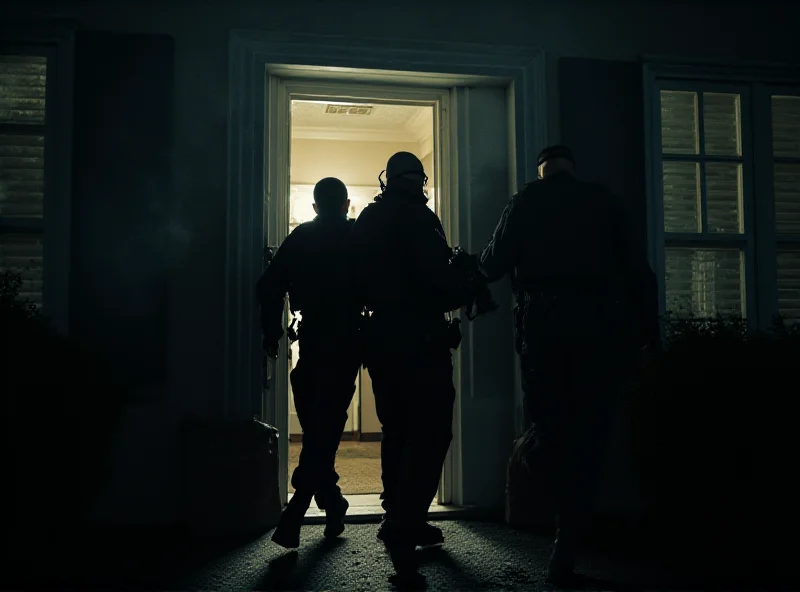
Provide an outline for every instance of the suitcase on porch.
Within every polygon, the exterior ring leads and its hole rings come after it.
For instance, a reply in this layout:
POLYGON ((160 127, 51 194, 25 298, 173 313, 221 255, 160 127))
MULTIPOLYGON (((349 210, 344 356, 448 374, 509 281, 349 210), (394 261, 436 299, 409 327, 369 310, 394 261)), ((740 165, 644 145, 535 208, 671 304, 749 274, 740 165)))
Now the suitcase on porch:
POLYGON ((250 421, 194 420, 186 421, 183 427, 183 461, 182 514, 191 534, 203 536, 246 536, 262 534, 276 525, 280 517, 278 434, 277 429, 254 419, 250 421))

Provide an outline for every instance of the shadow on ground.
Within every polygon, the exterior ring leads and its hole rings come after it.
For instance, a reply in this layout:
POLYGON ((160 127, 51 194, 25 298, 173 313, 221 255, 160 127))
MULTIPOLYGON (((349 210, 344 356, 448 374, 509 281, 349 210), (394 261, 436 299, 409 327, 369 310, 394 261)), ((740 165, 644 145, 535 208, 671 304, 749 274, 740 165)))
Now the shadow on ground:
MULTIPOLYGON (((792 540, 764 540, 754 536, 734 553, 730 553, 730 544, 712 532, 705 532, 701 541, 696 531, 688 527, 679 533, 670 533, 642 520, 605 517, 599 520, 584 537, 585 548, 577 565, 582 577, 572 588, 589 590, 666 589, 719 590, 799 590, 800 582, 792 561, 783 559, 793 554, 785 546, 795 544, 792 540)), ((526 529, 492 528, 491 523, 463 522, 464 527, 482 539, 486 548, 508 548, 513 545, 508 537, 517 537, 520 551, 543 539, 552 541, 555 529, 546 526, 526 529)))
MULTIPOLYGON (((322 537, 323 525, 304 526, 299 551, 287 551, 271 543, 269 533, 248 539, 206 540, 188 538, 178 534, 150 533, 72 532, 58 540, 48 535, 28 549, 16 549, 8 564, 18 566, 13 572, 4 568, 0 581, 0 589, 30 590, 35 589, 81 590, 104 589, 255 590, 337 590, 360 591, 391 590, 551 590, 544 580, 551 539, 550 533, 520 532, 494 522, 440 521, 446 540, 444 547, 418 551, 420 581, 399 582, 384 547, 375 539, 378 524, 349 524, 342 539, 327 541, 322 537)), ((677 579, 657 566, 592 552, 582 559, 580 566, 584 579, 571 589, 598 590, 671 589, 743 589, 718 573, 710 578, 696 573, 677 579)), ((763 589, 777 586, 753 585, 763 589)))

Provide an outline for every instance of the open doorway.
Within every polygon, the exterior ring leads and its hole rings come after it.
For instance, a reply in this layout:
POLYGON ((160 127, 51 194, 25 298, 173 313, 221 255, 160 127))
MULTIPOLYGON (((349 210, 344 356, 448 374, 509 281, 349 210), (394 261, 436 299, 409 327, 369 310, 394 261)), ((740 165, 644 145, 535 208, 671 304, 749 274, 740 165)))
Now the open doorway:
MULTIPOLYGON (((409 46, 391 40, 377 44, 354 38, 252 31, 232 31, 230 40, 229 165, 225 307, 225 417, 241 421, 255 416, 278 428, 279 483, 282 502, 288 498, 289 412, 287 347, 276 362, 263 365, 254 286, 263 271, 263 247, 280 245, 288 232, 289 193, 290 99, 435 105, 437 141, 434 158, 445 156, 438 161, 435 203, 451 245, 459 245, 469 252, 483 247, 511 194, 535 175, 535 153, 553 139, 548 131, 546 56, 540 51, 419 39, 409 46)), ((512 415, 519 410, 520 391, 513 375, 515 367, 510 313, 501 313, 464 326, 462 346, 453 352, 454 380, 457 391, 453 439, 440 487, 440 503, 490 508, 502 506, 508 443, 513 440, 512 415)), ((513 299, 509 291, 498 289, 495 300, 510 308, 513 299)))
MULTIPOLYGON (((269 135, 273 147, 266 165, 270 182, 265 214, 267 244, 277 245, 298 225, 313 218, 313 187, 322 177, 335 176, 346 184, 351 202, 350 218, 356 218, 380 191, 378 176, 391 155, 399 151, 410 151, 422 160, 429 178, 427 189, 428 205, 440 218, 447 233, 453 218, 449 176, 454 152, 449 150, 448 90, 387 87, 362 84, 284 80, 271 76, 270 88, 276 99, 269 114, 269 127, 279 133, 269 135)), ((379 496, 382 490, 380 463, 381 426, 378 419, 368 370, 361 370, 337 457, 337 470, 343 492, 351 502, 351 514, 370 515, 381 511, 379 496)), ((275 388, 272 400, 277 413, 276 424, 281 433, 288 434, 279 447, 281 462, 281 495, 286 500, 292 493, 290 475, 297 465, 302 439, 288 377, 297 360, 297 344, 283 351, 275 367, 275 388)), ((453 474, 458 465, 458 444, 452 447, 445 464, 436 503, 451 503, 453 474)), ((287 311, 286 324, 292 323, 291 314, 287 311)))
MULTIPOLYGON (((434 107, 430 105, 416 105, 345 101, 322 99, 290 99, 290 155, 289 232, 315 217, 313 206, 313 187, 320 179, 331 176, 341 179, 347 187, 350 200, 349 218, 355 219, 379 192, 378 175, 391 155, 399 151, 411 152, 420 158, 429 177, 428 205, 436 212, 436 172, 434 162, 434 107)), ((337 457, 337 471, 340 476, 339 484, 344 495, 378 495, 382 492, 380 460, 381 425, 378 419, 369 373, 362 368, 356 381, 356 390, 348 412, 348 417, 337 457)), ((303 433, 295 409, 292 390, 289 383, 289 476, 298 464, 303 433)), ((299 348, 295 341, 289 352, 289 373, 297 363, 299 348)))

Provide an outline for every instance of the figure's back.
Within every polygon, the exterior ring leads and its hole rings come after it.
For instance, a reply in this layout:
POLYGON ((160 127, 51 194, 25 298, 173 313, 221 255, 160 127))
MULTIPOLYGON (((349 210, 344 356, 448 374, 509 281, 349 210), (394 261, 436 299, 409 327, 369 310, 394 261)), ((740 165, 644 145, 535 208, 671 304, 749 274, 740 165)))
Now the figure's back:
POLYGON ((358 253, 358 271, 362 299, 369 310, 398 314, 436 316, 432 302, 432 294, 425 288, 423 279, 415 268, 413 256, 409 251, 414 233, 437 232, 438 218, 424 203, 415 203, 398 196, 391 196, 371 204, 361 213, 354 227, 355 242, 358 253))
POLYGON ((616 214, 611 196, 603 187, 579 181, 570 176, 565 175, 538 181, 530 185, 518 196, 522 223, 521 251, 516 275, 522 283, 555 281, 605 284, 617 282, 619 273, 615 253, 614 218, 616 214))
POLYGON ((633 329, 638 306, 628 285, 627 268, 619 252, 624 246, 617 217, 624 214, 614 196, 601 186, 582 182, 568 175, 560 175, 532 183, 515 199, 519 199, 519 253, 516 275, 521 290, 529 294, 529 313, 526 318, 527 334, 550 343, 557 341, 585 347, 590 341, 600 347, 610 347, 609 337, 619 334, 620 340, 626 342, 633 329))
POLYGON ((357 315, 359 311, 353 300, 353 276, 352 221, 344 218, 327 219, 318 217, 314 221, 302 224, 293 231, 292 267, 289 294, 291 307, 301 310, 304 321, 330 326, 336 325, 357 315))

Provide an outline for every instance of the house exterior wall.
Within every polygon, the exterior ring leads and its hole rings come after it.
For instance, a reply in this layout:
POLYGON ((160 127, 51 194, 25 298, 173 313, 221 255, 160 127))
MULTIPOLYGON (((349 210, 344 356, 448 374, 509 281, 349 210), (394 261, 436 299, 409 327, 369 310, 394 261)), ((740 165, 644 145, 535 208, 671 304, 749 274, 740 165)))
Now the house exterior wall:
MULTIPOLYGON (((353 38, 389 37, 406 40, 411 48, 418 39, 523 46, 548 52, 548 104, 528 106, 532 109, 547 108, 551 140, 572 144, 586 177, 608 181, 626 197, 644 226, 644 178, 640 56, 649 54, 737 61, 798 62, 800 43, 782 6, 763 2, 699 5, 689 2, 502 1, 475 5, 440 1, 336 2, 162 2, 5 0, 0 9, 0 20, 14 16, 74 19, 86 44, 83 55, 88 61, 131 34, 171 38, 156 49, 129 43, 125 69, 108 56, 94 75, 114 79, 136 76, 143 98, 149 90, 169 99, 173 107, 169 129, 168 168, 158 161, 120 152, 109 161, 118 167, 123 159, 136 163, 150 184, 121 184, 118 176, 103 180, 77 168, 73 200, 74 228, 93 220, 88 232, 98 232, 109 213, 102 193, 115 192, 146 228, 147 221, 133 205, 148 202, 151 224, 159 225, 168 243, 168 260, 159 268, 149 267, 153 251, 110 250, 103 259, 84 260, 80 277, 87 296, 104 269, 127 264, 154 271, 149 296, 137 301, 150 332, 119 326, 121 315, 107 319, 103 333, 88 303, 82 309, 89 337, 112 339, 126 329, 137 336, 128 353, 138 348, 142 401, 136 404, 120 432, 116 482, 97 510, 106 519, 165 522, 177 516, 177 422, 186 415, 224 415, 224 303, 228 109, 228 46, 231 29, 344 35, 353 38), (170 72, 151 80, 146 72, 158 59, 173 59, 170 72), (98 38, 93 31, 115 32, 98 38), (153 197, 158 187, 171 189, 153 197), (150 200, 137 201, 149 190, 150 200)), ((108 125, 117 113, 121 125, 108 131, 117 146, 123 145, 122 131, 140 106, 112 94, 105 114, 108 125)), ((85 154, 101 154, 104 137, 85 126, 74 129, 75 145, 83 144, 85 154)), ((85 87, 76 86, 76 114, 84 112, 94 85, 87 78, 85 87)), ((147 137, 130 132, 139 151, 147 151, 147 137)), ((96 240, 83 246, 84 252, 100 248, 96 240)))

